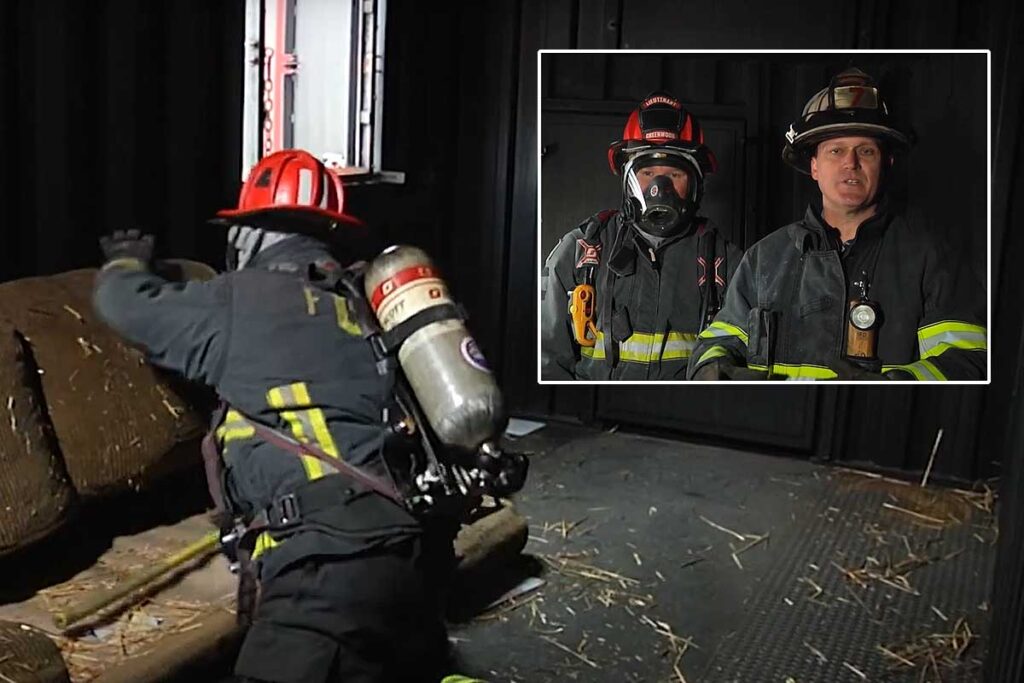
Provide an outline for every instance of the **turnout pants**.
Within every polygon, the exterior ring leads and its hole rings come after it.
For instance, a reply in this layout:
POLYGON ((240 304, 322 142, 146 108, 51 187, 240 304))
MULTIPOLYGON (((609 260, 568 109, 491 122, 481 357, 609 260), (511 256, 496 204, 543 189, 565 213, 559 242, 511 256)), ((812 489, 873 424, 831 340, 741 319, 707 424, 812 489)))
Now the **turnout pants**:
POLYGON ((432 559, 427 567, 420 539, 411 539, 397 545, 350 557, 311 557, 294 564, 262 584, 260 601, 235 666, 235 673, 244 680, 278 683, 321 683, 340 681, 358 683, 439 681, 445 673, 449 644, 438 600, 436 547, 430 548, 432 559))

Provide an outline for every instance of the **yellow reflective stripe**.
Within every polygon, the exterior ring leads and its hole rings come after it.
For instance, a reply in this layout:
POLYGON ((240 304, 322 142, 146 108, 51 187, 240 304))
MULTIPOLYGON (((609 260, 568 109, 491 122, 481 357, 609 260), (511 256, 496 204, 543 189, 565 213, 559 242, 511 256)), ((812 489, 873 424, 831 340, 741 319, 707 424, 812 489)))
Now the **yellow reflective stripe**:
POLYGON ((279 388, 272 388, 267 393, 267 401, 269 406, 273 408, 281 408, 285 406, 282 390, 279 388))
MULTIPOLYGON (((295 439, 303 443, 308 442, 307 431, 310 435, 314 432, 305 415, 297 411, 281 410, 281 416, 288 424, 295 439)), ((267 392, 268 403, 272 408, 281 409, 287 406, 296 406, 297 401, 294 390, 295 384, 290 386, 273 388, 267 392)), ((320 478, 324 475, 322 464, 319 460, 311 456, 300 456, 308 479, 312 480, 320 478)))
POLYGON ((922 359, 913 363, 904 365, 899 365, 883 366, 882 371, 887 372, 891 370, 898 369, 906 371, 912 374, 918 381, 948 381, 948 379, 934 363, 926 359, 922 359))
MULTIPOLYGON (((327 426, 325 416, 321 408, 311 408, 305 412, 312 427, 313 433, 320 448, 333 457, 339 457, 339 452, 327 426)), ((306 383, 299 383, 292 386, 298 405, 305 406, 311 406, 312 402, 306 383)))
POLYGON ((224 443, 235 440, 245 439, 254 436, 255 430, 236 409, 230 409, 226 412, 224 422, 216 429, 216 437, 224 443))
POLYGON ((267 550, 278 546, 281 542, 274 540, 268 531, 263 531, 257 538, 250 558, 254 560, 260 555, 267 550))
POLYGON ((722 337, 733 336, 737 337, 742 341, 744 345, 748 344, 748 334, 741 328, 731 324, 720 321, 714 321, 698 336, 702 339, 712 339, 722 337))
POLYGON ((911 365, 919 365, 929 373, 938 381, 948 381, 948 379, 934 363, 926 359, 922 359, 911 365))
MULTIPOLYGON (((823 366, 792 364, 774 363, 772 367, 772 374, 777 374, 785 376, 790 379, 803 380, 834 379, 838 375, 832 370, 823 366)), ((751 369, 762 371, 767 371, 767 366, 751 364, 747 366, 751 369)))
POLYGON ((983 338, 980 342, 963 340, 955 343, 947 342, 941 342, 925 350, 922 346, 921 353, 921 358, 932 358, 940 355, 951 349, 957 349, 973 351, 983 351, 987 350, 987 343, 983 338))
POLYGON ((357 322, 354 321, 350 318, 347 300, 343 297, 332 295, 336 313, 337 324, 339 328, 348 333, 357 336, 362 336, 363 332, 357 322))
POLYGON ((947 332, 964 332, 986 334, 986 327, 959 321, 942 321, 919 328, 918 333, 919 337, 928 337, 947 332))
MULTIPOLYGON (((619 357, 621 361, 648 363, 660 360, 681 360, 689 358, 696 344, 697 334, 672 331, 668 333, 635 333, 619 344, 619 357)), ((601 360, 606 358, 603 333, 598 331, 595 347, 581 347, 581 353, 584 357, 595 360, 601 360)))
POLYGON ((319 297, 315 296, 312 289, 307 286, 303 287, 306 304, 307 315, 312 316, 316 316, 316 305, 319 300, 319 297))
POLYGON ((716 345, 711 347, 701 355, 698 361, 698 365, 707 361, 720 357, 728 355, 730 353, 724 346, 716 345))
POLYGON ((674 331, 670 331, 667 335, 656 335, 656 339, 655 343, 661 347, 661 360, 667 360, 685 359, 690 357, 696 345, 697 338, 697 334, 674 331), (663 338, 663 343, 659 340, 663 338))
POLYGON ((937 356, 950 349, 981 350, 987 349, 987 331, 985 327, 958 321, 944 321, 923 327, 918 330, 919 348, 919 354, 922 359, 937 356))
POLYGON ((238 427, 227 427, 223 426, 217 429, 217 437, 224 443, 253 437, 255 434, 255 429, 251 426, 246 425, 238 427))

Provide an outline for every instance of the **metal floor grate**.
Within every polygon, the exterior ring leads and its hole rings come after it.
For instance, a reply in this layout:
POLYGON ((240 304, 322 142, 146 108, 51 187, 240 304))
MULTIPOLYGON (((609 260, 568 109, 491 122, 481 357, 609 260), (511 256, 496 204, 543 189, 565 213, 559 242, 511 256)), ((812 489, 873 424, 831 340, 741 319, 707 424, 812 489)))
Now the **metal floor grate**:
POLYGON ((895 650, 930 634, 950 634, 961 617, 975 633, 986 628, 994 558, 992 516, 964 496, 840 473, 829 478, 822 498, 808 510, 803 522, 785 541, 784 551, 765 575, 761 585, 748 604, 743 626, 721 644, 701 679, 705 683, 916 681, 964 682, 981 680, 981 645, 975 641, 954 666, 938 667, 938 676, 930 666, 895 668, 895 660, 881 651, 880 646, 895 650), (935 524, 913 513, 940 520, 963 519, 961 523, 935 524), (915 558, 920 565, 906 573, 915 558), (854 577, 866 583, 859 587, 854 577))

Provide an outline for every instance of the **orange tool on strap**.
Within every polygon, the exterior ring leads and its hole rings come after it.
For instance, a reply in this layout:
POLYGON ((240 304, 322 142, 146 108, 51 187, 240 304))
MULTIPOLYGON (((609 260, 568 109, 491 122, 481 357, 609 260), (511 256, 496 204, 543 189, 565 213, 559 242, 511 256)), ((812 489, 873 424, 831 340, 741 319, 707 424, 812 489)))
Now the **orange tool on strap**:
POLYGON ((572 290, 569 307, 569 312, 572 319, 574 339, 582 347, 595 347, 597 339, 597 331, 594 320, 595 289, 593 285, 583 284, 577 286, 572 290))

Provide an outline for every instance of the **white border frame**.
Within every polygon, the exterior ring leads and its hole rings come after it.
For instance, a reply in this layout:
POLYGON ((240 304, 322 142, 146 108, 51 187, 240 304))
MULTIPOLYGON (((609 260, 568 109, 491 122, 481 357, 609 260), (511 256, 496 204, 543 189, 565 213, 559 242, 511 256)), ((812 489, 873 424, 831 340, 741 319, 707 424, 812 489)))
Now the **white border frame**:
POLYGON ((684 386, 707 385, 718 386, 747 385, 769 387, 818 385, 816 386, 923 386, 990 385, 992 380, 991 364, 992 292, 991 282, 992 244, 992 55, 990 49, 811 49, 803 50, 793 49, 677 50, 662 49, 656 50, 632 49, 623 50, 601 49, 572 50, 568 49, 542 49, 537 51, 537 110, 536 114, 537 146, 536 154, 537 172, 536 238, 537 242, 535 301, 537 305, 537 378, 537 384, 546 386, 639 385, 680 385, 684 386), (542 216, 541 212, 542 178, 541 158, 542 71, 541 65, 543 54, 569 54, 839 54, 986 54, 987 107, 986 136, 987 181, 986 186, 986 316, 987 348, 985 380, 951 380, 944 382, 898 381, 769 381, 680 381, 658 380, 542 380, 541 375, 541 275, 544 257, 541 244, 542 216))

